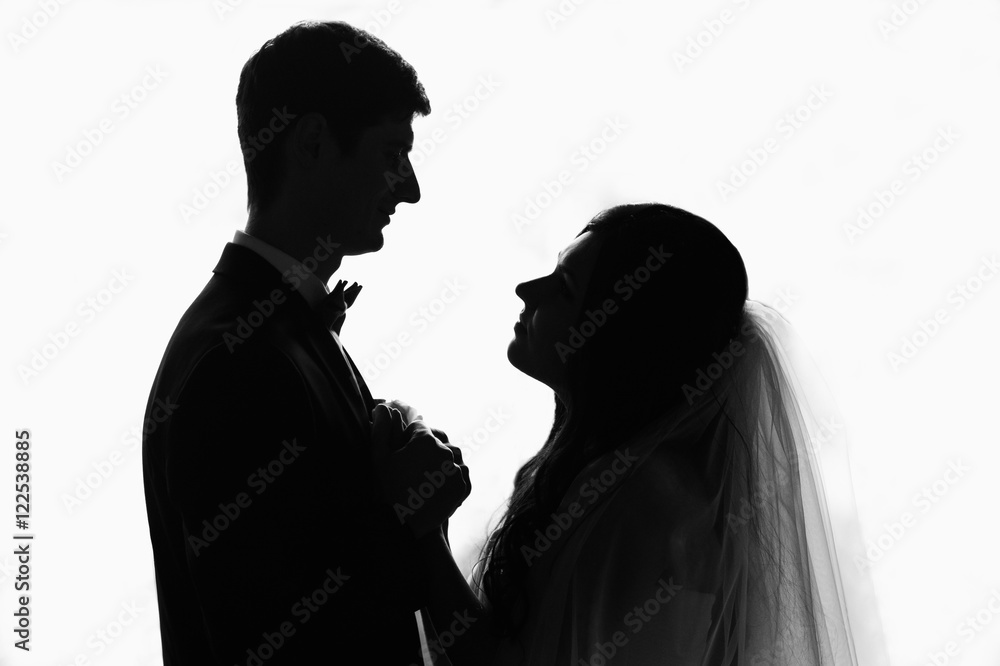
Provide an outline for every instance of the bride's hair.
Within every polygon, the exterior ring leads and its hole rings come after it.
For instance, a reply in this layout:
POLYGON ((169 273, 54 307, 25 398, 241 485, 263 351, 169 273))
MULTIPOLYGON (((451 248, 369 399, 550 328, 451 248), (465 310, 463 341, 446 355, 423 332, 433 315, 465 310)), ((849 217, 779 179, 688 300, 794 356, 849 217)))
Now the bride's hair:
POLYGON ((710 364, 713 352, 722 351, 739 333, 748 290, 746 270, 741 255, 720 230, 702 218, 667 204, 647 203, 616 206, 601 212, 579 233, 591 232, 600 245, 597 262, 588 280, 582 311, 575 327, 585 342, 564 349, 568 387, 567 404, 556 397, 554 423, 545 444, 517 473, 508 510, 486 542, 474 576, 506 633, 515 635, 527 616, 526 585, 530 566, 521 549, 534 541, 536 530, 544 530, 572 481, 588 462, 618 446, 687 398, 683 387, 694 387, 698 369, 710 364))

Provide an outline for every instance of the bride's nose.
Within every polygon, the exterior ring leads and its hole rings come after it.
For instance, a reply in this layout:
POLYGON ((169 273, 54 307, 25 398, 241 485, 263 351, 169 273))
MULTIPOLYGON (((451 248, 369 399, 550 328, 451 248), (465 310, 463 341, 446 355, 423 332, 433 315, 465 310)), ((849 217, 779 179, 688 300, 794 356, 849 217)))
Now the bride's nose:
POLYGON ((535 287, 539 280, 538 279, 519 283, 515 289, 515 294, 522 300, 526 302, 538 291, 535 287))

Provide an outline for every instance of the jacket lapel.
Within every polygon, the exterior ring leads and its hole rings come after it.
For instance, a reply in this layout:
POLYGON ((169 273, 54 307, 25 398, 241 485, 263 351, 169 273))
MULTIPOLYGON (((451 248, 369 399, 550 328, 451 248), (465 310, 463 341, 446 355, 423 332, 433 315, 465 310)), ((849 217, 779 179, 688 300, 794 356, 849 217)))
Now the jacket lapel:
POLYGON ((364 402, 366 409, 366 413, 370 415, 376 404, 362 375, 359 371, 345 347, 344 354, 348 361, 359 386, 364 402))
POLYGON ((366 403, 365 394, 368 388, 361 382, 357 382, 362 393, 358 393, 354 386, 353 365, 347 357, 339 351, 330 331, 324 328, 319 318, 310 312, 312 323, 309 338, 314 356, 320 360, 325 373, 333 379, 346 406, 363 434, 367 443, 370 439, 370 412, 365 411, 366 403))
POLYGON ((328 400, 320 400, 325 407, 355 435, 351 440, 359 445, 367 447, 371 435, 370 412, 363 411, 372 398, 362 380, 358 377, 361 394, 355 389, 352 375, 357 376, 353 362, 339 351, 330 331, 325 328, 319 316, 312 310, 302 294, 283 281, 279 272, 268 262, 251 250, 228 242, 219 261, 213 272, 241 280, 250 294, 248 301, 262 293, 268 294, 274 289, 280 289, 287 299, 278 305, 288 326, 281 338, 283 348, 291 357, 305 377, 309 386, 319 393, 324 384, 332 387, 336 405, 329 405, 328 400))

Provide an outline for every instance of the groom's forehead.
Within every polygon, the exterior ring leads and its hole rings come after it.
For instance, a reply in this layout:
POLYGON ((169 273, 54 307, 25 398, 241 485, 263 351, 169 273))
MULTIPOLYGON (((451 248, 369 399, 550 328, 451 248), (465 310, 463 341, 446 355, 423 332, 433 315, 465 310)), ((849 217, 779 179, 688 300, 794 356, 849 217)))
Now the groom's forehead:
POLYGON ((369 134, 373 140, 381 144, 398 144, 406 146, 412 146, 414 136, 410 120, 402 121, 386 120, 367 129, 369 134))

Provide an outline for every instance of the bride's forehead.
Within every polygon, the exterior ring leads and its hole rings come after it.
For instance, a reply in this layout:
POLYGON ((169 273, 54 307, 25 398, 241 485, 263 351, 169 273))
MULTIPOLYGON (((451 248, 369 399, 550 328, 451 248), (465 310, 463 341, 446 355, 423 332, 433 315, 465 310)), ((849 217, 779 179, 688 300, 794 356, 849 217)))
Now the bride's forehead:
POLYGON ((598 244, 597 238, 592 232, 587 231, 577 237, 570 243, 559 253, 558 258, 559 263, 564 264, 568 261, 580 261, 590 250, 595 249, 598 244))

